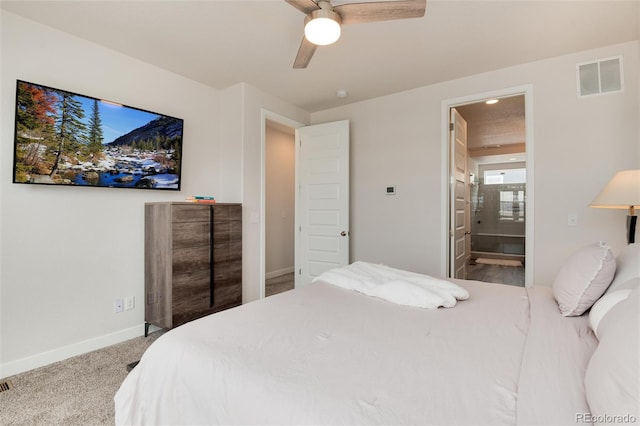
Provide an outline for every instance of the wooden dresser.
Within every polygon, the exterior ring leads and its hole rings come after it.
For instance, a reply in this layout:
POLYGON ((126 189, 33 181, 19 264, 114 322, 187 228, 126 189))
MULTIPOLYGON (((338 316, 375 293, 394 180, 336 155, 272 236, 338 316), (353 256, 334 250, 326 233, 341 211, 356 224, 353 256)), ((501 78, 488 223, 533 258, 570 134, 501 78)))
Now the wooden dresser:
POLYGON ((145 203, 145 336, 150 324, 169 329, 209 314, 242 304, 242 204, 202 204, 186 202, 145 203))

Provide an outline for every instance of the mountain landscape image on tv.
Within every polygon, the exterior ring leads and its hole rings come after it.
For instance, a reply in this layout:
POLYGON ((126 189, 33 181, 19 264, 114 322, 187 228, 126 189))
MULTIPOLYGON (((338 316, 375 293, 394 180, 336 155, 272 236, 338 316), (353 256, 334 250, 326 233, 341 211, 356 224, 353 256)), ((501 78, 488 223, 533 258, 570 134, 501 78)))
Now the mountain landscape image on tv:
POLYGON ((16 98, 13 183, 173 190, 180 190, 183 120, 172 117, 41 85, 18 80, 16 98))

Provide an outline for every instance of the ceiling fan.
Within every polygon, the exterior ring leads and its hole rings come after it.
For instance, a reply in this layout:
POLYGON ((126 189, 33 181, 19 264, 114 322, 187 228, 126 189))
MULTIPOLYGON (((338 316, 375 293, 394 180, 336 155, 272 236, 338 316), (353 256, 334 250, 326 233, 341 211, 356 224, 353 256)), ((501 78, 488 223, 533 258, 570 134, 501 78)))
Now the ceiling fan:
POLYGON ((305 34, 303 38, 292 68, 306 68, 310 61, 318 45, 327 45, 336 41, 340 36, 340 27, 344 24, 362 23, 420 17, 424 16, 426 7, 426 0, 405 0, 351 3, 334 6, 327 0, 285 0, 290 4, 305 14, 305 34))

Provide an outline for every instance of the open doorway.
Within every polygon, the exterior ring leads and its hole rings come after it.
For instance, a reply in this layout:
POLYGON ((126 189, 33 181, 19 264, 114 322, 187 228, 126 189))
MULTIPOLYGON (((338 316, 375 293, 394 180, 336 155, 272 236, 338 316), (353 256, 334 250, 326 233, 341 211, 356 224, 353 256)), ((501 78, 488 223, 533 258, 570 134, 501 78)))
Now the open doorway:
POLYGON ((264 295, 269 296, 283 292, 294 288, 295 242, 294 228, 295 202, 295 129, 286 125, 267 119, 265 129, 265 147, 264 151, 265 177, 265 286, 264 295))
POLYGON ((265 298, 267 278, 292 274, 288 271, 293 270, 295 279, 287 285, 291 287, 303 286, 311 282, 313 278, 328 269, 349 264, 349 121, 345 120, 308 126, 282 116, 263 110, 262 115, 261 174, 262 178, 260 232, 261 251, 260 274, 260 297, 265 298), (287 160, 272 161, 273 167, 267 164, 268 149, 274 133, 285 133, 288 147, 293 146, 293 158, 287 153, 287 160), (292 244, 293 256, 283 256, 284 262, 273 265, 271 256, 278 250, 283 251, 281 246, 272 247, 279 242, 283 244, 292 244), (274 184, 267 177, 268 168, 288 175, 288 184, 274 184), (273 231, 274 227, 267 224, 267 203, 269 207, 270 224, 277 223, 284 219, 288 221, 293 217, 293 226, 282 225, 283 232, 273 231), (280 194, 285 186, 294 189, 290 202, 267 195, 267 187, 271 194, 280 194), (286 237, 287 229, 293 231, 294 239, 286 237), (267 270, 267 260, 271 264, 267 270))
POLYGON ((527 143, 526 93, 516 93, 464 102, 448 106, 453 123, 449 145, 451 183, 449 209, 449 276, 459 278, 523 286, 528 282, 526 268, 528 256, 527 247, 531 246, 527 240, 532 228, 527 222, 528 214, 531 210, 527 204, 528 196, 528 159, 531 158, 527 143))

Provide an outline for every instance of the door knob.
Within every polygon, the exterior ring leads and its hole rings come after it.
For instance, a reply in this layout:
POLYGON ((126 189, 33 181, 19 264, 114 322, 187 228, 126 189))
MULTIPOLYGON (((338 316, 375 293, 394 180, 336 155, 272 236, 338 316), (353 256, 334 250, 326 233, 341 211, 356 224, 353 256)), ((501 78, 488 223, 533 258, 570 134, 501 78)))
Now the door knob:
POLYGON ((349 232, 345 231, 342 231, 340 234, 340 236, 344 236, 342 237, 349 235, 349 232))

